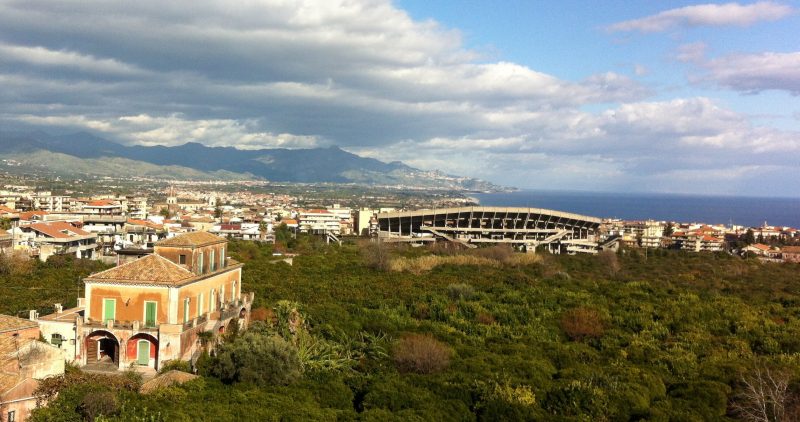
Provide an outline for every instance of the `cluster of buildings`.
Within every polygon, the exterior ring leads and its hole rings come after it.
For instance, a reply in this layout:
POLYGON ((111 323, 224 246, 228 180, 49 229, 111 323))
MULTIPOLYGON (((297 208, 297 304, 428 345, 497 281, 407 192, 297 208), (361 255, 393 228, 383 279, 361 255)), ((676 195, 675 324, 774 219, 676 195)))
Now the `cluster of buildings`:
POLYGON ((353 209, 334 204, 325 208, 306 209, 295 204, 291 196, 257 194, 242 192, 237 194, 215 192, 210 194, 186 190, 177 192, 171 187, 166 195, 152 200, 142 196, 98 195, 87 198, 76 198, 44 192, 11 190, 0 191, 0 252, 15 250, 43 261, 54 255, 72 255, 78 258, 101 259, 110 263, 149 253, 158 241, 182 234, 201 231, 232 239, 274 242, 276 229, 284 224, 291 234, 308 233, 323 236, 330 241, 340 241, 341 236, 375 234, 377 227, 376 213, 391 209, 353 209))
MULTIPOLYGON (((203 350, 202 333, 221 334, 232 324, 247 326, 254 294, 244 294, 241 289, 241 265, 227 256, 227 240, 206 232, 191 232, 157 242, 152 253, 84 278, 84 297, 78 298, 76 307, 65 309, 57 303, 52 314, 42 316, 31 310, 28 319, 0 314, 0 415, 7 421, 23 421, 36 405, 34 391, 41 379, 63 373, 66 361, 90 371, 112 372, 127 369, 153 374, 165 363, 174 360, 195 361, 203 350)), ((214 339, 213 334, 204 337, 214 339)))
POLYGON ((616 219, 604 220, 600 230, 606 237, 617 236, 623 245, 630 247, 677 249, 698 252, 730 251, 742 254, 753 254, 766 260, 800 262, 800 246, 779 246, 786 244, 800 244, 800 231, 794 228, 765 225, 758 227, 711 225, 700 223, 679 223, 649 220, 643 221, 628 221, 616 219))

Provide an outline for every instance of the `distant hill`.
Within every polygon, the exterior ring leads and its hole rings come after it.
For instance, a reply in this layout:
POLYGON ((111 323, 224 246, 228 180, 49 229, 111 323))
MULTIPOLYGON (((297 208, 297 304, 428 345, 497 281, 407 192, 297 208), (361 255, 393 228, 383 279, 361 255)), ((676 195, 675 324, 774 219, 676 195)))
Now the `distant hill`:
POLYGON ((173 147, 159 146, 126 146, 83 132, 65 135, 50 135, 43 132, 19 133, 0 133, 0 157, 17 161, 23 166, 35 168, 52 167, 51 171, 61 174, 73 173, 128 176, 133 175, 202 179, 217 178, 261 178, 272 181, 316 183, 323 182, 375 185, 399 185, 418 187, 482 191, 497 190, 501 187, 477 179, 447 175, 440 172, 419 170, 397 161, 388 163, 350 153, 337 147, 305 149, 274 149, 242 150, 231 147, 210 147, 192 142, 173 147))

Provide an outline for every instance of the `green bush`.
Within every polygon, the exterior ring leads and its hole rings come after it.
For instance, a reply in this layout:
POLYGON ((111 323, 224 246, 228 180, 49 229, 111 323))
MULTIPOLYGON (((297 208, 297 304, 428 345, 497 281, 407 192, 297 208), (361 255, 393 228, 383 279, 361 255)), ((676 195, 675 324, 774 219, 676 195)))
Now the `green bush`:
POLYGON ((210 365, 210 373, 227 383, 239 382, 252 383, 259 386, 280 385, 288 385, 298 380, 301 375, 301 368, 296 349, 288 342, 277 336, 255 331, 248 330, 230 343, 226 343, 221 346, 216 357, 210 365))
POLYGON ((452 284, 448 286, 448 295, 451 299, 456 300, 468 300, 472 298, 476 290, 471 285, 464 283, 458 283, 456 284, 452 284))

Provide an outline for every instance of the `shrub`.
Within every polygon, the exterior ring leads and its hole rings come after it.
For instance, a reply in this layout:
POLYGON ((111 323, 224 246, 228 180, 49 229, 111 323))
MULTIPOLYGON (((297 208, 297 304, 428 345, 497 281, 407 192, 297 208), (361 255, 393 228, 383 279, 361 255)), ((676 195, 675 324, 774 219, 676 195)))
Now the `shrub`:
POLYGON ((113 415, 119 411, 119 407, 116 395, 110 391, 104 391, 100 392, 90 392, 85 395, 79 406, 79 411, 85 420, 92 422, 98 417, 101 416, 113 415))
POLYGON ((271 336, 264 333, 247 331, 230 343, 224 343, 220 348, 217 358, 211 364, 210 373, 227 383, 240 382, 249 382, 259 386, 274 385, 288 385, 299 379, 301 374, 301 366, 296 349, 288 342, 277 336, 271 336))
POLYGON ((159 373, 162 374, 168 372, 172 370, 176 370, 189 373, 192 373, 191 364, 187 361, 176 359, 167 361, 160 366, 159 373))
POLYGON ((444 369, 449 365, 451 352, 447 346, 429 335, 411 334, 400 339, 396 344, 393 351, 393 359, 399 372, 414 372, 422 374, 428 374, 438 372, 444 369))
POLYGON ((462 299, 467 300, 473 297, 474 293, 474 289, 471 285, 464 283, 459 283, 455 284, 450 284, 448 287, 448 294, 450 298, 454 300, 458 300, 462 299))
POLYGON ((601 252, 597 254, 597 258, 601 265, 603 266, 610 276, 614 277, 621 270, 621 266, 616 253, 610 250, 606 250, 601 252))
POLYGON ((497 245, 492 247, 481 248, 474 251, 475 255, 486 258, 501 262, 507 262, 511 260, 515 253, 512 247, 507 245, 497 245))
POLYGON ((484 325, 491 325, 496 323, 494 316, 488 313, 484 312, 481 312, 477 314, 476 319, 477 322, 484 325))
POLYGON ((382 271, 386 271, 390 270, 391 256, 390 246, 383 242, 377 241, 373 242, 364 242, 361 246, 361 255, 366 265, 371 268, 382 271))
POLYGON ((561 319, 561 327, 564 332, 571 340, 580 341, 587 339, 598 338, 602 336, 604 332, 604 326, 600 315, 598 311, 592 308, 584 307, 576 307, 565 312, 561 319))

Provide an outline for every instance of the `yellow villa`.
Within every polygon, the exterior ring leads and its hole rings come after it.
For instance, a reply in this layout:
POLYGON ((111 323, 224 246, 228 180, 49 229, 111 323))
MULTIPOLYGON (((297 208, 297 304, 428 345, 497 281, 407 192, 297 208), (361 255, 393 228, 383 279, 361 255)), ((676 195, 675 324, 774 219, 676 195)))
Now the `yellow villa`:
POLYGON ((124 369, 132 366, 158 369, 163 362, 174 359, 193 360, 199 353, 199 333, 206 331, 222 333, 231 322, 247 325, 253 294, 241 295, 241 277, 242 265, 226 256, 227 240, 205 232, 192 232, 157 242, 152 254, 85 278, 84 316, 77 319, 76 330, 79 334, 80 348, 75 359, 82 365, 110 369, 124 369))

